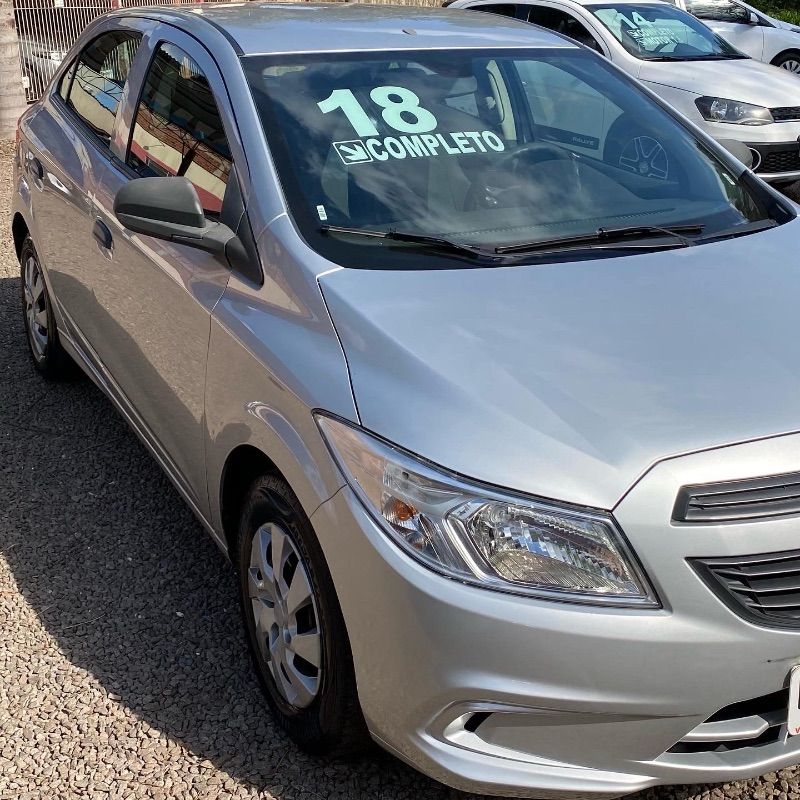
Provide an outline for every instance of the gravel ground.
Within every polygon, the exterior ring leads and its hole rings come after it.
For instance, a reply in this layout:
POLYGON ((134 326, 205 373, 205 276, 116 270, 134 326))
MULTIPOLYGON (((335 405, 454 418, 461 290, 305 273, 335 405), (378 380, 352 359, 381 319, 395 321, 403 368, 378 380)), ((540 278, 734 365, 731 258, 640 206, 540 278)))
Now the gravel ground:
MULTIPOLYGON (((112 407, 88 380, 69 385, 52 385, 39 378, 29 363, 19 309, 18 268, 7 232, 11 143, 0 143, 0 621, 0 799, 9 800, 154 798, 274 798, 278 800, 395 800, 467 800, 467 796, 445 789, 377 750, 357 763, 323 763, 301 754, 272 724, 250 668, 240 630, 232 570, 112 407)), ((713 787, 671 787, 637 794, 638 800, 710 798, 800 798, 800 773, 789 769, 756 781, 713 787)))

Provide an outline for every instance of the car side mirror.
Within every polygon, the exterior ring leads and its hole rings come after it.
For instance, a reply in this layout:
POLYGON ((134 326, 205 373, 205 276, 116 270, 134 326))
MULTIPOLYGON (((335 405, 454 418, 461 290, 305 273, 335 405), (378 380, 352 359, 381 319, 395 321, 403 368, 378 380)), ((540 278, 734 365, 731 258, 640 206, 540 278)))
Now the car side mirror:
POLYGON ((752 167, 754 162, 754 157, 753 153, 747 145, 737 140, 721 139, 717 142, 721 146, 745 165, 748 169, 752 167))
POLYGON ((755 12, 750 11, 748 14, 748 20, 747 24, 754 25, 760 25, 760 19, 755 12))
POLYGON ((131 180, 118 191, 114 199, 114 213, 121 224, 130 231, 200 249, 216 255, 224 255, 226 246, 236 235, 227 225, 207 219, 195 188, 186 177, 144 177, 131 180))

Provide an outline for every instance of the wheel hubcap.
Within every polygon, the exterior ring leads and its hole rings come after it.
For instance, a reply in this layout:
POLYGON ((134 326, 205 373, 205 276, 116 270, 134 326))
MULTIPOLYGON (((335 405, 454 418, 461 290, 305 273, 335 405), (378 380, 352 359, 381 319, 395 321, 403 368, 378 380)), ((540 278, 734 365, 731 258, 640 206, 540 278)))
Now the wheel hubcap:
POLYGON ((292 539, 282 527, 274 523, 267 523, 257 530, 252 541, 248 583, 256 636, 260 654, 269 667, 280 695, 291 705, 298 708, 304 708, 311 704, 319 691, 321 675, 321 636, 317 606, 306 567, 292 539))
POLYGON ((664 180, 668 179, 669 166, 667 153, 659 142, 651 137, 639 136, 631 140, 623 150, 619 162, 621 167, 644 176, 664 180))
POLYGON ((24 292, 26 321, 30 339, 36 355, 40 358, 44 355, 48 337, 47 306, 47 299, 44 282, 40 266, 34 256, 29 255, 25 261, 24 270, 24 292))
POLYGON ((800 74, 800 60, 796 59, 788 59, 781 64, 782 68, 796 74, 800 74))

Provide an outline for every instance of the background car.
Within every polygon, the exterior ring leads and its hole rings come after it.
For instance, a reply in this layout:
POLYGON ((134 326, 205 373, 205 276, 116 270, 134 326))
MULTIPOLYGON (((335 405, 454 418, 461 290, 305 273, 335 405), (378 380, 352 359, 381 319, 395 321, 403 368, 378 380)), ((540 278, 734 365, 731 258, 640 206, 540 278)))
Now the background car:
POLYGON ((30 97, 39 97, 62 62, 65 55, 69 48, 68 43, 58 38, 41 35, 22 35, 19 40, 20 53, 24 76, 28 78, 28 88, 30 97))
POLYGON ((800 75, 800 27, 773 17, 739 0, 666 0, 695 15, 740 50, 754 58, 800 75))
MULTIPOLYGON (((800 178, 800 108, 797 84, 793 76, 747 57, 688 12, 662 2, 621 0, 523 0, 513 3, 490 0, 456 0, 448 5, 506 15, 556 31, 598 52, 643 83, 713 137, 740 141, 752 151, 752 168, 764 179, 784 186, 800 178)), ((663 148, 657 138, 644 144, 636 124, 631 124, 628 130, 619 131, 620 157, 635 159, 644 169, 663 148)))

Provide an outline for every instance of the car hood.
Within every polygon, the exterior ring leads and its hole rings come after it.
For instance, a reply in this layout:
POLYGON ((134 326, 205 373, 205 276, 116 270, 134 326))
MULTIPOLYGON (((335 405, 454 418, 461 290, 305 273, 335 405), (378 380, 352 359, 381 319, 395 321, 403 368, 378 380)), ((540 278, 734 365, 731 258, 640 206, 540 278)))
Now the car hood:
POLYGON ((800 430, 800 339, 796 323, 800 301, 800 264, 795 258, 800 220, 760 234, 679 250, 576 263, 508 268, 402 272, 339 269, 318 279, 346 355, 361 423, 368 429, 450 470, 497 485, 591 506, 611 509, 643 472, 664 457, 800 430))
POLYGON ((660 62, 642 61, 638 76, 640 80, 691 92, 698 95, 720 97, 770 107, 790 106, 794 103, 798 93, 797 76, 764 63, 749 59, 722 61, 660 62))

